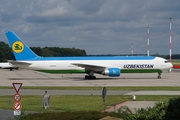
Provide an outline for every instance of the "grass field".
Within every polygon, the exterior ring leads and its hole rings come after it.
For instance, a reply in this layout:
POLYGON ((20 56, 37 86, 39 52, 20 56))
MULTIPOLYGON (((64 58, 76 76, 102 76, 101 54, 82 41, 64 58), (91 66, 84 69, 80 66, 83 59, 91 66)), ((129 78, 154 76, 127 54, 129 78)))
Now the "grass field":
MULTIPOLYGON (((55 95, 51 96, 51 111, 99 111, 103 110, 103 106, 102 97, 100 96, 90 95, 84 96, 76 95, 72 96, 67 95, 67 96, 66 96, 55 95)), ((22 96, 21 104, 23 105, 22 110, 39 111, 46 111, 42 109, 42 96, 22 96)), ((143 90, 154 90, 152 91, 159 90, 163 90, 174 91, 172 90, 180 91, 180 87, 176 86, 177 87, 165 87, 167 86, 161 87, 158 86, 154 87, 137 87, 139 86, 134 87, 128 86, 130 87, 106 87, 107 90, 136 90, 134 91, 143 90)), ((39 87, 30 87, 22 86, 21 90, 22 89, 33 89, 52 90, 102 90, 102 87, 45 87, 47 86, 39 87)), ((112 106, 127 101, 132 100, 132 96, 124 95, 110 96, 108 95, 106 99, 107 106, 112 106)), ((13 96, 0 96, 0 109, 14 109, 13 107, 14 101, 13 96), (9 98, 11 102, 9 106, 7 101, 9 98)), ((170 98, 177 97, 179 96, 153 96, 147 95, 149 96, 138 95, 140 96, 136 96, 136 100, 140 100, 144 101, 148 100, 153 101, 168 101, 170 98)), ((0 89, 14 89, 12 86, 4 87, 1 86, 0 89)))
POLYGON ((180 60, 172 60, 172 64, 175 65, 180 65, 180 60))
MULTIPOLYGON (((101 96, 78 96, 57 96, 53 95, 55 96, 51 96, 50 103, 50 109, 46 110, 43 109, 42 104, 42 96, 22 96, 21 102, 23 111, 61 111, 65 112, 82 111, 102 111, 104 108, 102 98, 101 96)), ((107 106, 114 106, 123 102, 133 100, 132 97, 132 96, 123 95, 111 96, 110 95, 106 97, 106 102, 107 106)), ((171 98, 176 98, 180 96, 159 96, 149 95, 147 96, 140 95, 136 96, 136 98, 137 101, 167 101, 171 98)), ((14 109, 13 107, 14 101, 13 96, 0 96, 0 109, 14 109), (10 106, 7 101, 9 98, 10 100, 10 106)))

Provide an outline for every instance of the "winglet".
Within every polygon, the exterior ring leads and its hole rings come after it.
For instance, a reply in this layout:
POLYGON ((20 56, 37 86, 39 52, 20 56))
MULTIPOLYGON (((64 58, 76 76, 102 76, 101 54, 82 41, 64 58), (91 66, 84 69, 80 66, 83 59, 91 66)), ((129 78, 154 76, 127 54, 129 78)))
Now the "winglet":
POLYGON ((13 52, 16 59, 17 60, 22 60, 35 59, 40 57, 34 53, 19 37, 12 31, 6 31, 5 33, 10 45, 10 48, 11 46, 13 52))

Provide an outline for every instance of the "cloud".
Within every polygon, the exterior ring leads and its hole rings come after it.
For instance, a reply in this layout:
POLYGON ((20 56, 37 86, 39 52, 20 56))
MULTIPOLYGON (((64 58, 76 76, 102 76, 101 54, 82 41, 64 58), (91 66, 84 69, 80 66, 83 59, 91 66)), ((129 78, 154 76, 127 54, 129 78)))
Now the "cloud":
POLYGON ((81 0, 52 0, 48 1, 40 0, 32 0, 30 1, 16 0, 16 3, 12 0, 1 0, 0 9, 0 40, 7 42, 4 32, 6 29, 11 29, 19 36, 30 46, 38 46, 42 47, 46 46, 69 47, 73 47, 86 50, 87 54, 131 54, 131 43, 134 42, 134 53, 147 53, 147 26, 150 25, 150 53, 169 54, 169 18, 172 17, 172 22, 173 34, 172 38, 173 48, 172 52, 175 54, 179 54, 179 47, 180 41, 179 30, 180 18, 179 14, 180 10, 180 2, 173 0, 174 1, 162 0, 155 1, 143 0, 134 1, 126 0, 93 0, 89 1, 81 0))

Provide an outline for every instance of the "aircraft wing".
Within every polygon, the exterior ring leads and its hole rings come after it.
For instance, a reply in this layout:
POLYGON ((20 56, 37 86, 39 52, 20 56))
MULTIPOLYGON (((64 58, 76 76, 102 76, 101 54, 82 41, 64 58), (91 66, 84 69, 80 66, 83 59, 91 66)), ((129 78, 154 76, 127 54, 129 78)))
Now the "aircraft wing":
POLYGON ((84 63, 72 63, 72 64, 77 66, 80 67, 85 68, 87 70, 93 70, 97 72, 100 72, 107 68, 109 66, 98 65, 92 64, 86 63, 88 64, 84 63))

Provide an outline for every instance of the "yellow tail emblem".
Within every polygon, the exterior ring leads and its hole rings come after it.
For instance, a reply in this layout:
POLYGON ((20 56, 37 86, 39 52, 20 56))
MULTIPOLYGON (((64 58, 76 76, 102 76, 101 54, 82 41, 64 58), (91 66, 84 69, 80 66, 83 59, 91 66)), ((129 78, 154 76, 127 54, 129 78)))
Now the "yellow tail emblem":
POLYGON ((12 46, 12 50, 17 53, 19 53, 23 51, 24 50, 24 46, 22 42, 18 41, 17 41, 15 42, 14 42, 12 46))

